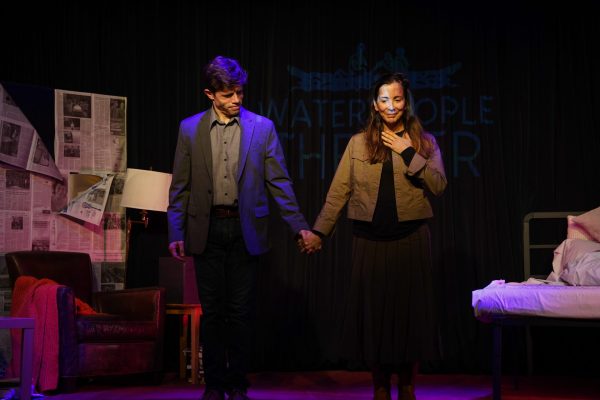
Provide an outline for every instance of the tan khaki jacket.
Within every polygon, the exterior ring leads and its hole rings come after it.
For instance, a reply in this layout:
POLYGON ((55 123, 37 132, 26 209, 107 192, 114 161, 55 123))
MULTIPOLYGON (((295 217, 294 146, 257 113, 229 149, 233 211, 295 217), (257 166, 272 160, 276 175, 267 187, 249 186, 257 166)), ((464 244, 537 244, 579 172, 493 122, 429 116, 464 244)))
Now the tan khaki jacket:
MULTIPOLYGON (((351 138, 341 159, 327 195, 325 203, 314 225, 314 229, 326 235, 331 233, 344 206, 348 202, 347 213, 348 218, 363 221, 372 221, 377 199, 383 163, 371 164, 368 157, 364 133, 358 133, 351 138)), ((432 208, 424 192, 424 187, 435 195, 440 195, 444 190, 447 184, 441 153, 435 140, 431 135, 434 145, 434 152, 428 160, 416 153, 408 168, 400 155, 392 151, 397 213, 399 221, 429 218, 433 216, 432 208)))

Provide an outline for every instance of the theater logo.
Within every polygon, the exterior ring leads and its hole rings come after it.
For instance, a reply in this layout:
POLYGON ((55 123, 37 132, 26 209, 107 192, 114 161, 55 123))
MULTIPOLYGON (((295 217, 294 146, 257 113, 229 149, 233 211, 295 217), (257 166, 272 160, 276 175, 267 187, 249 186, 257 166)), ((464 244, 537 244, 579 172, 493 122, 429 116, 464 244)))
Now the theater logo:
POLYGON ((460 84, 461 62, 455 62, 438 69, 417 69, 411 68, 404 48, 400 47, 386 53, 371 66, 365 56, 366 45, 359 43, 354 53, 348 57, 347 64, 332 72, 316 71, 307 71, 292 65, 287 66, 288 78, 291 83, 288 97, 281 99, 272 98, 258 104, 257 111, 274 121, 285 149, 293 148, 298 154, 298 178, 303 180, 307 166, 317 163, 323 180, 328 170, 335 170, 348 140, 361 126, 366 117, 368 90, 375 79, 387 72, 403 72, 409 77, 414 98, 413 107, 427 130, 436 136, 444 154, 447 173, 453 177, 465 176, 478 177, 477 159, 481 148, 479 127, 494 124, 491 117, 493 97, 480 94, 465 93, 460 84))

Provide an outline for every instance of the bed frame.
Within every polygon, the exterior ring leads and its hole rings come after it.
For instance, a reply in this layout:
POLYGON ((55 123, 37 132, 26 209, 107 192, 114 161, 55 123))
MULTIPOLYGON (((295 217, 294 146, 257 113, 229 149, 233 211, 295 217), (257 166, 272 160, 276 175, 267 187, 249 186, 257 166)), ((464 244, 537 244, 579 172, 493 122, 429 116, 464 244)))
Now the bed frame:
MULTIPOLYGON (((493 400, 501 400, 502 346, 502 328, 506 326, 520 326, 525 328, 525 340, 527 363, 527 371, 530 376, 533 369, 532 344, 530 326, 560 326, 583 327, 600 327, 600 320, 558 318, 503 315, 496 315, 491 317, 492 331, 492 348, 493 400)), ((532 251, 541 249, 546 251, 555 249, 560 243, 554 243, 532 242, 532 230, 530 226, 530 221, 542 219, 565 219, 569 215, 579 215, 584 212, 531 212, 524 216, 523 223, 523 268, 525 281, 528 277, 546 278, 547 274, 542 276, 531 273, 531 257, 532 251)), ((563 239, 566 238, 566 229, 563 239)))

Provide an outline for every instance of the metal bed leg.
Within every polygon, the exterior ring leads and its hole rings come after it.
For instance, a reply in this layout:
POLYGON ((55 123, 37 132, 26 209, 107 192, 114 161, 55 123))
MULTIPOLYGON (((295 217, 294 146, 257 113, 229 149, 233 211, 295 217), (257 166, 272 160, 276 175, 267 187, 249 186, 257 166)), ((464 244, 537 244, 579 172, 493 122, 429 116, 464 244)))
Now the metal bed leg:
POLYGON ((492 362, 493 384, 493 400, 501 400, 501 368, 502 362, 501 358, 502 348, 502 326, 499 324, 493 324, 493 343, 492 362))
POLYGON ((532 376, 533 374, 533 368, 532 341, 532 337, 531 328, 528 324, 525 328, 526 330, 526 345, 527 367, 527 372, 528 376, 532 376))
MULTIPOLYGON (((521 369, 519 357, 520 351, 511 351, 512 355, 511 360, 512 364, 513 384, 513 388, 515 391, 519 389, 519 377, 521 374, 521 369)), ((515 349, 520 349, 523 343, 519 341, 521 336, 520 333, 522 333, 518 326, 512 326, 511 331, 512 337, 509 346, 515 349)))

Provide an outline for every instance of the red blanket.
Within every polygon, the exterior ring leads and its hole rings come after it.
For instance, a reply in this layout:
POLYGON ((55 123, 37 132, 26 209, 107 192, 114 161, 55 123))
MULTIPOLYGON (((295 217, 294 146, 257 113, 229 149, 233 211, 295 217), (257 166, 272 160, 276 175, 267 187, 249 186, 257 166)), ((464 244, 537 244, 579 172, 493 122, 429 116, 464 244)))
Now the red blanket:
MULTIPOLYGON (((39 280, 30 276, 21 276, 16 281, 12 297, 11 316, 18 317, 30 317, 35 319, 32 383, 41 391, 47 391, 56 389, 58 385, 59 368, 58 355, 59 344, 58 329, 57 291, 59 285, 50 279, 43 279, 39 280)), ((21 349, 21 330, 11 329, 13 358, 11 366, 13 373, 20 371, 21 349)))

